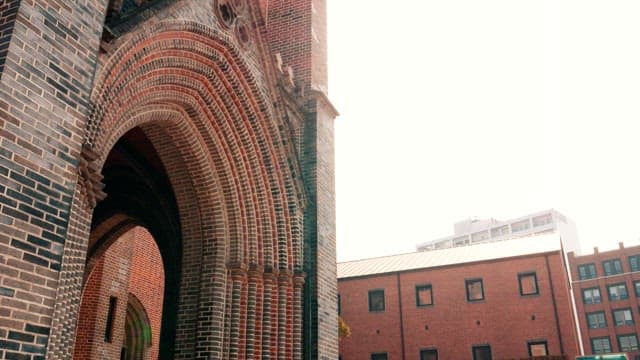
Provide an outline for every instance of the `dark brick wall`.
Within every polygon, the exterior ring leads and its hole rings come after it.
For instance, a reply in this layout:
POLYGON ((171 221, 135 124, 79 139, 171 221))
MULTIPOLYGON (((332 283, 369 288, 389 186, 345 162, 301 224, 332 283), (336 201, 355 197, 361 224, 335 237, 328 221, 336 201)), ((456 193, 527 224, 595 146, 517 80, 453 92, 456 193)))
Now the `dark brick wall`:
POLYGON ((0 213, 1 252, 0 265, 3 269, 3 287, 8 290, 2 299, 3 312, 0 324, 0 341, 11 341, 5 345, 5 357, 40 358, 45 353, 57 291, 61 282, 58 276, 62 260, 63 247, 69 230, 68 220, 77 171, 76 167, 86 116, 103 16, 106 1, 79 2, 57 1, 21 1, 6 54, 0 84, 0 213))
POLYGON ((0 5, 0 79, 2 75, 11 37, 15 23, 15 21, 20 3, 20 0, 4 0, 0 5))
POLYGON ((305 336, 306 359, 334 359, 337 355, 337 308, 336 257, 334 177, 334 134, 333 119, 337 115, 323 93, 313 92, 315 98, 313 102, 317 112, 308 114, 305 126, 305 179, 312 195, 310 204, 305 213, 305 270, 308 275, 306 311, 305 336))
POLYGON ((340 353, 343 359, 359 359, 368 358, 372 352, 387 352, 390 359, 417 359, 421 349, 436 348, 441 359, 458 359, 471 358, 472 345, 489 344, 494 358, 528 358, 527 341, 546 340, 550 355, 559 355, 563 353, 571 358, 579 353, 572 315, 571 304, 567 301, 569 294, 562 256, 560 252, 531 256, 390 274, 349 279, 340 279, 338 286, 341 303, 341 315, 351 330, 351 336, 340 340, 340 353), (518 273, 535 272, 538 281, 539 295, 520 296, 518 273), (483 278, 485 301, 468 302, 466 296, 465 279, 483 278), (368 312, 368 290, 385 289, 385 310, 381 312, 368 312), (416 305, 416 285, 432 284, 434 306, 420 307, 416 305))
MULTIPOLYGON (((608 337, 610 341, 612 352, 620 352, 617 336, 622 335, 635 334, 640 340, 640 297, 635 293, 634 282, 640 281, 640 271, 631 272, 629 257, 640 255, 640 246, 626 247, 620 242, 618 249, 600 252, 596 247, 593 254, 577 256, 572 251, 568 255, 573 283, 573 289, 582 336, 582 342, 585 353, 589 354, 593 353, 591 342, 592 338, 608 337), (613 309, 631 309, 634 325, 615 326, 613 319, 613 309), (628 299, 618 299, 610 300, 607 291, 607 286, 613 284, 625 284, 628 292, 628 299), (602 328, 588 328, 587 313, 604 312, 607 327, 602 328), (582 294, 583 289, 598 287, 601 297, 601 303, 585 304, 582 294), (605 276, 602 262, 619 259, 622 266, 622 273, 613 275, 605 276), (594 264, 596 269, 596 278, 583 280, 579 279, 578 266, 585 264, 594 264)), ((640 351, 629 352, 630 358, 640 355, 640 351)))

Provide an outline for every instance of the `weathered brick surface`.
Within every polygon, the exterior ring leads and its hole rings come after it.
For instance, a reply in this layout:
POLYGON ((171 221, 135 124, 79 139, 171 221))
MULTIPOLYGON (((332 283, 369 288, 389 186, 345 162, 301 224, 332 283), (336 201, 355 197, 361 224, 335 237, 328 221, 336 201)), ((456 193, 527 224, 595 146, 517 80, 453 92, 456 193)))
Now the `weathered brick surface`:
MULTIPOLYGON (((103 5, 98 1, 83 4, 63 1, 20 1, 6 51, 0 84, 0 219, 1 233, 6 235, 8 248, 1 260, 1 264, 9 269, 14 281, 8 288, 14 292, 12 298, 2 297, 10 314, 3 316, 1 329, 28 334, 11 340, 20 347, 11 351, 27 358, 37 358, 44 355, 52 322, 56 293, 65 283, 66 279, 59 279, 65 241, 73 225, 68 223, 76 175, 77 157, 88 110, 88 101, 96 58, 95 53, 99 40, 103 5), (29 295, 21 293, 18 289, 30 286, 29 295)), ((2 335, 2 340, 10 335, 2 335)))
POLYGON ((313 349, 321 348, 322 357, 335 357, 335 303, 314 296, 335 294, 335 258, 333 200, 332 109, 303 88, 326 89, 310 84, 322 82, 323 44, 314 43, 312 27, 316 27, 323 42, 324 2, 291 4, 301 20, 295 23, 269 23, 271 8, 257 2, 155 0, 141 3, 125 1, 135 11, 118 14, 119 1, 98 0, 76 1, 20 1, 17 14, 0 7, 7 31, 0 39, 0 51, 8 44, 0 86, 0 241, 3 273, 0 348, 24 357, 66 358, 73 350, 86 265, 93 272, 118 233, 138 223, 153 232, 164 261, 166 281, 163 312, 160 350, 177 358, 242 358, 253 352, 253 357, 301 358, 303 348, 299 332, 305 319, 313 349), (134 147, 128 163, 131 177, 114 175, 122 161, 112 150, 123 137, 134 147), (294 81, 276 62, 276 51, 293 67, 294 81), (304 296, 307 307, 302 304, 303 269, 313 278, 304 296), (101 172, 105 177, 107 199, 93 208, 101 198, 101 172), (313 259, 303 263, 303 248, 314 248, 305 253, 313 259), (159 175, 167 186, 149 180, 159 175), (136 156, 149 164, 136 164, 136 156), (105 17, 109 27, 103 35, 105 17))
POLYGON ((564 354, 573 359, 579 350, 569 297, 568 280, 562 254, 557 252, 523 257, 502 259, 494 261, 466 264, 366 277, 340 279, 338 284, 341 307, 341 315, 351 329, 351 336, 340 340, 340 353, 344 359, 357 358, 368 358, 373 352, 387 352, 390 358, 419 358, 420 349, 436 348, 440 359, 463 359, 472 357, 471 350, 473 345, 490 344, 494 359, 529 358, 527 341, 547 340, 550 355, 564 354), (517 274, 535 272, 539 290, 539 295, 521 296, 517 274), (485 299, 478 302, 467 302, 465 279, 482 278, 485 299), (433 305, 421 307, 416 306, 416 285, 431 284, 433 293, 433 305), (385 311, 369 313, 368 292, 375 289, 384 289, 385 311))

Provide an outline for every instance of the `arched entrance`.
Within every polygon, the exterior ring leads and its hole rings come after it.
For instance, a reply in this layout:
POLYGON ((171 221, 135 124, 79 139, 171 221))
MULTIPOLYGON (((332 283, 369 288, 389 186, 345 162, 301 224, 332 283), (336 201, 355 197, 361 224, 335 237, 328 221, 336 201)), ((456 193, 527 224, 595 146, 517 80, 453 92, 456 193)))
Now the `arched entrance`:
MULTIPOLYGON (((60 2, 60 6, 44 6, 42 1, 15 1, 7 11, 6 62, 0 65, 0 131, 3 139, 0 154, 0 230, 2 234, 3 300, 0 352, 9 357, 40 357, 66 360, 74 353, 83 292, 104 255, 118 238, 136 226, 145 227, 155 240, 165 272, 162 327, 156 334, 162 358, 187 359, 303 358, 315 358, 335 358, 336 353, 334 197, 333 190, 333 118, 336 113, 326 97, 324 0, 284 1, 212 0, 109 0, 60 2)), ((108 294, 103 313, 123 311, 128 301, 108 294)))
MULTIPOLYGON (((159 332, 160 355, 166 358, 171 352, 175 332, 182 252, 181 232, 174 195, 164 168, 154 147, 141 128, 136 127, 124 134, 112 148, 103 166, 105 190, 110 195, 103 201, 99 202, 94 211, 87 253, 87 263, 84 278, 83 303, 89 285, 106 287, 102 292, 101 304, 103 309, 109 298, 115 297, 121 308, 115 310, 122 321, 127 302, 128 282, 122 285, 119 296, 114 296, 118 291, 114 284, 128 279, 135 280, 136 266, 157 266, 150 271, 163 273, 161 288, 164 292, 155 296, 165 301, 160 305, 163 331, 159 332), (149 245, 146 250, 148 258, 153 258, 152 250, 158 251, 159 264, 148 264, 144 258, 135 263, 135 246, 145 239, 135 239, 138 234, 144 232, 135 225, 140 225, 147 229, 154 249, 149 245), (103 279, 96 285, 86 282, 97 265, 120 274, 105 274, 103 279), (119 253, 105 258, 114 245, 119 253), (127 245, 119 244, 126 241, 127 245)), ((91 333, 91 347, 85 346, 80 351, 76 345, 76 354, 83 354, 90 348, 95 357, 97 351, 108 351, 113 358, 119 355, 124 329, 121 322, 115 322, 118 326, 114 331, 114 339, 102 340, 100 336, 102 329, 95 328, 91 333)), ((82 307, 78 326, 81 330, 86 322, 91 320, 82 318, 82 307)), ((87 316, 106 316, 104 309, 99 313, 88 312, 87 316)), ((89 336, 83 332, 78 336, 89 336)))
MULTIPOLYGON (((274 111, 256 83, 252 68, 243 62, 238 49, 222 34, 195 23, 174 22, 154 28, 127 43, 104 65, 94 95, 95 108, 89 122, 84 157, 85 165, 75 199, 77 211, 71 214, 71 220, 81 222, 91 219, 86 265, 91 270, 97 257, 109 247, 114 236, 136 225, 145 226, 154 237, 162 256, 166 277, 160 346, 161 358, 233 358, 257 358, 293 354, 298 359, 301 355, 303 274, 302 269, 302 211, 299 185, 294 182, 290 160, 283 148, 282 130, 272 118, 274 111), (101 201, 99 174, 104 175, 106 198, 101 201)), ((62 270, 69 278, 84 277, 70 261, 62 270)), ((66 312, 65 302, 61 297, 56 304, 56 311, 66 312)), ((58 347, 54 333, 51 349, 58 347)))

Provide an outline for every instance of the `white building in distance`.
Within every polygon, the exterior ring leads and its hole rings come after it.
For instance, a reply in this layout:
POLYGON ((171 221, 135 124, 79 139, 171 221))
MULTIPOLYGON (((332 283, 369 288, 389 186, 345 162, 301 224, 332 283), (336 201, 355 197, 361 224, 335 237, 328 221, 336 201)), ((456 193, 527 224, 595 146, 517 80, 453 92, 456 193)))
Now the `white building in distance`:
POLYGON ((546 233, 556 232, 560 235, 565 252, 574 251, 578 254, 580 249, 575 223, 564 215, 555 210, 551 209, 504 221, 492 218, 488 219, 468 219, 454 224, 454 235, 430 241, 417 245, 417 251, 424 251, 462 246, 473 244, 505 240, 546 233))

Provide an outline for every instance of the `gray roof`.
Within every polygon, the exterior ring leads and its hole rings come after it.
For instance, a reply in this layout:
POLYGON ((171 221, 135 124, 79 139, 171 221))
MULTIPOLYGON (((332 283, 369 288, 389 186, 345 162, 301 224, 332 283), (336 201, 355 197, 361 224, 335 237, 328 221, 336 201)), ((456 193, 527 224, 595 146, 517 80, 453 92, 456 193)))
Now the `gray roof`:
POLYGON ((545 234, 507 240, 456 247, 438 250, 424 251, 345 262, 337 264, 337 279, 404 271, 475 262, 552 252, 561 250, 560 234, 556 233, 547 233, 545 234))

